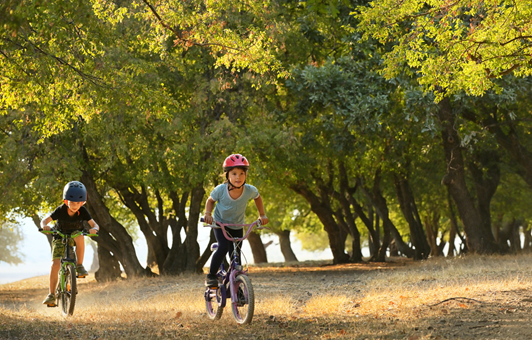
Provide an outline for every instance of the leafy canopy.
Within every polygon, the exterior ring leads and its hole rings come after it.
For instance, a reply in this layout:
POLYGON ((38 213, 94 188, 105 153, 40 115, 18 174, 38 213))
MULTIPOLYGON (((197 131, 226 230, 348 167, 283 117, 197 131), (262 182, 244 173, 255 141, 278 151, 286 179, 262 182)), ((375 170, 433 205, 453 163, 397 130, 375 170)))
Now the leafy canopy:
POLYGON ((361 21, 357 29, 363 32, 365 39, 374 38, 380 42, 393 45, 386 54, 383 73, 388 79, 396 76, 406 65, 416 70, 419 76, 419 82, 429 91, 437 92, 436 101, 441 100, 442 96, 457 93, 462 90, 472 96, 481 96, 490 88, 498 88, 493 80, 510 73, 520 77, 532 75, 532 0, 516 1, 498 0, 492 1, 474 0, 456 1, 452 2, 437 0, 424 1, 420 0, 377 0, 364 7, 358 7, 354 15, 361 21))

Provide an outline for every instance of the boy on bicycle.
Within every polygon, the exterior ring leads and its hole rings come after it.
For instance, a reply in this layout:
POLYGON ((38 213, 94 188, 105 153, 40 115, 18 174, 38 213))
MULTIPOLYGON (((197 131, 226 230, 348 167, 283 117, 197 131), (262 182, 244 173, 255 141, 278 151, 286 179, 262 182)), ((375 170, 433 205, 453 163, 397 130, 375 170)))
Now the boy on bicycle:
MULTIPOLYGON (((256 187, 246 184, 247 172, 250 165, 248 160, 240 154, 232 154, 226 158, 223 164, 223 169, 226 176, 226 182, 214 188, 207 200, 205 206, 205 215, 204 219, 207 224, 213 223, 213 220, 223 223, 230 224, 245 224, 245 212, 248 201, 253 199, 259 213, 261 224, 265 225, 269 222, 264 210, 263 201, 256 187), (216 202, 216 207, 213 211, 216 202)), ((218 247, 212 258, 209 272, 206 278, 205 285, 209 287, 217 287, 218 283, 216 274, 227 253, 233 252, 233 243, 229 241, 225 238, 221 229, 214 229, 215 236, 218 244, 218 247)), ((226 230, 232 237, 243 237, 243 227, 228 226, 226 230)))
MULTIPOLYGON (((63 203, 50 214, 43 219, 40 224, 42 229, 48 231, 52 228, 48 225, 52 220, 57 221, 55 225, 55 229, 64 233, 71 233, 79 230, 83 230, 83 221, 87 221, 91 228, 89 232, 94 235, 100 228, 92 218, 87 209, 83 205, 85 204, 87 194, 85 186, 81 182, 75 181, 71 181, 65 186, 63 192, 63 203)), ((49 280, 49 294, 43 302, 44 305, 55 306, 55 291, 58 281, 58 274, 60 267, 60 260, 65 252, 65 247, 60 237, 56 237, 53 241, 52 246, 52 262, 49 280)), ((74 239, 77 264, 76 269, 77 277, 83 278, 89 274, 83 265, 85 246, 83 234, 74 239)))

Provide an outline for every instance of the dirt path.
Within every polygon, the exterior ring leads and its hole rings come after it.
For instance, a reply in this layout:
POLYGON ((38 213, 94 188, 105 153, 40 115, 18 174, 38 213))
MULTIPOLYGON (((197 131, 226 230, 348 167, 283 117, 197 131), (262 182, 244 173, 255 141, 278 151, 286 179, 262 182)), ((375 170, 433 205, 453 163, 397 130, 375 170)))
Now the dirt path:
POLYGON ((45 308, 41 303, 47 293, 46 276, 0 286, 0 339, 69 338, 115 339, 123 338, 244 339, 404 339, 412 340, 429 339, 532 339, 532 279, 531 256, 514 257, 472 257, 452 260, 440 259, 416 263, 400 259, 378 264, 325 265, 318 263, 271 267, 251 267, 250 273, 257 298, 255 317, 250 326, 236 328, 229 307, 216 324, 206 318, 202 300, 203 276, 197 275, 131 280, 100 284, 92 279, 81 281, 75 316, 67 319, 60 317, 57 308, 45 308))

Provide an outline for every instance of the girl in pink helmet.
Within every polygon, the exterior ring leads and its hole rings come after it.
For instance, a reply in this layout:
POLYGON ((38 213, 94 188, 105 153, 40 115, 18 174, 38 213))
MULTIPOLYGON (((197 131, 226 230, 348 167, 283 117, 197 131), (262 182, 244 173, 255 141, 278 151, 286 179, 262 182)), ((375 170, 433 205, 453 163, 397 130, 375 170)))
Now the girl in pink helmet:
MULTIPOLYGON (((214 188, 206 202, 205 207, 205 222, 209 224, 213 223, 213 220, 226 224, 245 224, 245 212, 248 201, 253 199, 259 213, 261 224, 265 225, 269 222, 265 213, 262 199, 256 187, 246 184, 247 171, 250 165, 248 160, 240 154, 232 154, 226 158, 223 164, 223 169, 226 174, 226 182, 214 188), (216 201, 216 208, 213 210, 216 201)), ((216 273, 223 261, 226 254, 234 252, 233 244, 224 237, 221 229, 213 229, 218 243, 218 248, 213 255, 211 262, 209 273, 207 276, 205 284, 210 287, 216 287, 218 284, 216 273)), ((225 230, 234 237, 243 237, 243 227, 227 226, 225 230)))

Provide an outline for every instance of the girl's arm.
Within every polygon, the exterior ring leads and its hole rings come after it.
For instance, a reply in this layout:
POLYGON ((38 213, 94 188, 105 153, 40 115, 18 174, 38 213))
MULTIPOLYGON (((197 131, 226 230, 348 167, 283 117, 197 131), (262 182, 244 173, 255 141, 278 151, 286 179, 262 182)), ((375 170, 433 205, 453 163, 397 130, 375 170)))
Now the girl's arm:
POLYGON ((99 232, 99 225, 92 219, 88 221, 88 222, 91 227, 92 228, 88 231, 92 234, 95 234, 98 230, 99 232))
POLYGON ((212 209, 213 211, 215 201, 214 200, 211 196, 209 196, 206 202, 205 207, 204 221, 208 224, 212 224, 213 220, 212 213, 212 209))
POLYGON ((48 224, 53 220, 51 216, 48 216, 41 220, 40 225, 43 230, 45 230, 49 231, 51 228, 48 224))
POLYGON ((254 200, 256 206, 260 215, 261 225, 265 225, 268 224, 269 221, 266 215, 265 214, 263 203, 261 196, 260 196, 254 200))

